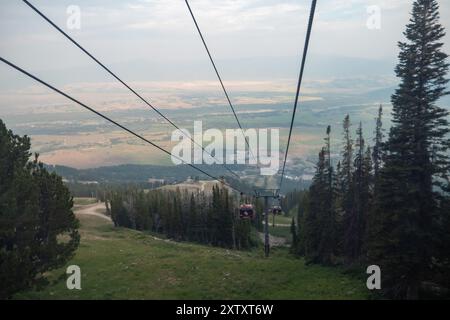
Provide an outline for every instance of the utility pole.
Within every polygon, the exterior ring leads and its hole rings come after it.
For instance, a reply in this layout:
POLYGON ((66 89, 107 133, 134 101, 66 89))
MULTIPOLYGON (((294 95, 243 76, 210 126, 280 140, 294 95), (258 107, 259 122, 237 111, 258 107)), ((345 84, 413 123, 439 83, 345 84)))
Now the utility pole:
POLYGON ((270 249, 269 223, 269 198, 273 199, 274 198, 279 198, 279 189, 262 189, 260 190, 255 190, 255 197, 258 198, 264 198, 264 247, 265 257, 269 257, 270 249))

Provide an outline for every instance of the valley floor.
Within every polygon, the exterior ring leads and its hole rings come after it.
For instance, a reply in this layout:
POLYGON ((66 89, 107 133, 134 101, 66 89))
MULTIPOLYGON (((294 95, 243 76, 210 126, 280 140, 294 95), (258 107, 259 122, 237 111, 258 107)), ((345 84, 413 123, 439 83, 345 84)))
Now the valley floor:
MULTIPOLYGON (((81 269, 81 290, 68 290, 65 285, 65 268, 50 272, 48 277, 53 283, 42 291, 32 291, 16 295, 15 299, 368 299, 368 291, 365 287, 364 277, 357 279, 345 274, 339 269, 311 265, 307 267, 302 259, 297 259, 290 255, 285 247, 274 248, 269 259, 263 257, 262 247, 249 252, 235 251, 188 243, 179 243, 161 239, 136 231, 113 227, 112 223, 106 219, 94 215, 81 213, 77 215, 80 220, 81 243, 75 256, 67 265, 78 265, 81 269), (64 276, 63 280, 57 280, 60 276, 64 276)), ((96 213, 101 213, 101 207, 94 207, 96 213)), ((86 213, 86 208, 78 207, 86 213)))

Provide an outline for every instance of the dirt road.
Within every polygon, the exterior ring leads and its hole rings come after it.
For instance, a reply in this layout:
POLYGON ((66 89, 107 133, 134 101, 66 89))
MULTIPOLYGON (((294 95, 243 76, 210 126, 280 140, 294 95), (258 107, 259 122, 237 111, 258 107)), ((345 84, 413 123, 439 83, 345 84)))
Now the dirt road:
MULTIPOLYGON (((287 245, 287 241, 285 238, 281 237, 274 237, 276 236, 269 235, 269 243, 271 247, 276 247, 285 246, 287 245)), ((260 232, 259 235, 261 240, 264 242, 265 237, 264 233, 260 232)))
MULTIPOLYGON (((278 227, 291 227, 291 225, 289 224, 283 224, 275 223, 275 226, 278 227)), ((272 228, 273 224, 272 222, 271 222, 269 222, 269 226, 271 226, 272 228)), ((265 222, 265 221, 262 222, 264 226, 265 222)))
POLYGON ((95 204, 91 205, 81 206, 77 207, 74 211, 76 215, 89 215, 98 217, 108 221, 112 223, 112 222, 111 218, 100 212, 105 211, 105 203, 101 202, 95 204))

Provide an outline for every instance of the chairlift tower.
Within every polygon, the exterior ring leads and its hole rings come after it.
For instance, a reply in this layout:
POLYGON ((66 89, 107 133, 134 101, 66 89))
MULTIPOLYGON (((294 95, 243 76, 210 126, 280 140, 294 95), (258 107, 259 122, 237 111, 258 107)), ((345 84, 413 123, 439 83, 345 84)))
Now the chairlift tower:
POLYGON ((255 189, 254 191, 256 199, 260 198, 264 198, 264 247, 265 257, 269 256, 270 249, 269 234, 269 223, 268 219, 269 213, 269 199, 278 199, 279 197, 279 189, 255 189))

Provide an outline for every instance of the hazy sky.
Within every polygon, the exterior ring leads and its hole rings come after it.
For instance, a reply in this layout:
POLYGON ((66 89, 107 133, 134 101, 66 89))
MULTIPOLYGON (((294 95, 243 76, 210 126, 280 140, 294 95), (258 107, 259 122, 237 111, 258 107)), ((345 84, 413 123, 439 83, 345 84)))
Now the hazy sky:
MULTIPOLYGON (((219 106, 226 117, 233 118, 188 11, 184 0, 29 0, 152 103, 160 109, 219 106), (80 30, 67 28, 68 6, 77 5, 81 11, 81 26, 80 30)), ((311 0, 191 0, 190 4, 197 18, 238 112, 245 110, 245 105, 258 105, 264 110, 293 103, 311 0)), ((335 108, 346 107, 353 93, 362 95, 355 108, 371 120, 374 116, 368 110, 377 111, 364 103, 373 92, 377 93, 375 102, 387 104, 397 82, 393 71, 397 60, 397 42, 403 39, 403 32, 410 16, 412 0, 318 0, 318 4, 300 102, 316 100, 331 100, 335 108), (366 24, 370 16, 367 10, 372 5, 380 9, 381 29, 369 29, 366 24)), ((132 110, 125 113, 133 118, 136 109, 146 109, 145 105, 130 93, 20 0, 0 0, 0 55, 62 89, 92 107, 108 114, 118 110, 132 110)), ((0 116, 13 129, 23 133, 37 122, 39 128, 50 129, 58 125, 47 119, 49 113, 69 123, 79 121, 71 113, 83 110, 74 104, 0 63, 0 116)), ((141 152, 128 152, 123 159, 123 144, 115 149, 119 154, 118 159, 103 153, 103 148, 93 155, 91 145, 77 144, 79 139, 56 136, 35 138, 33 145, 44 148, 62 146, 62 151, 43 159, 49 163, 59 163, 77 166, 89 166, 102 165, 107 160, 113 163, 133 163, 136 159, 126 158, 141 152), (66 143, 75 145, 74 150, 66 150, 66 143)), ((450 0, 441 0, 441 22, 450 30, 450 0)), ((80 112, 80 123, 87 119, 98 125, 97 117, 80 112)), ((446 53, 450 53, 450 43, 448 36, 444 39, 446 53)), ((165 134, 173 129, 167 126, 165 134)), ((326 123, 314 123, 324 127, 326 123)), ((133 148, 132 143, 124 148, 133 148)))
MULTIPOLYGON (((183 0, 126 0, 122 1, 104 0, 29 0, 107 65, 128 81, 161 83, 160 91, 171 81, 215 81, 215 76, 211 67, 183 0), (81 30, 68 30, 66 26, 68 15, 66 11, 71 4, 81 8, 81 30)), ((300 0, 191 0, 191 4, 224 79, 230 82, 240 80, 267 81, 274 84, 281 79, 295 82, 299 67, 299 55, 302 51, 310 1, 300 0)), ((305 82, 354 77, 385 79, 392 81, 397 52, 396 42, 402 39, 402 33, 409 18, 412 0, 319 0, 305 78, 305 82), (368 18, 367 7, 374 5, 381 9, 381 30, 369 30, 366 24, 368 18)), ((76 84, 91 85, 114 81, 87 57, 58 33, 20 0, 0 1, 0 55, 35 73, 52 83, 66 86, 76 84)), ((4 65, 0 65, 0 95, 19 89, 31 90, 33 82, 24 78, 4 65)), ((441 1, 441 22, 450 29, 450 1, 441 1)), ((450 53, 449 41, 447 36, 445 50, 450 53)))

